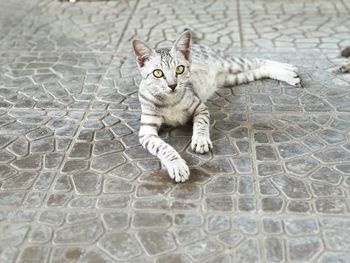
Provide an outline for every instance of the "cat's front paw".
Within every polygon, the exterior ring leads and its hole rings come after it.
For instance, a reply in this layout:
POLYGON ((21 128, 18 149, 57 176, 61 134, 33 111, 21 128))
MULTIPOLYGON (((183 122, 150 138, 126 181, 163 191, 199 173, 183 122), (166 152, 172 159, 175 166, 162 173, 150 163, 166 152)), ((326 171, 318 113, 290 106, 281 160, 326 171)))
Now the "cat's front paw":
POLYGON ((171 161, 165 165, 168 171, 170 178, 174 179, 177 182, 184 182, 188 180, 189 178, 190 172, 189 168, 186 163, 183 159, 176 159, 171 161))
POLYGON ((340 67, 340 71, 344 73, 350 73, 350 63, 343 65, 340 67))
POLYGON ((191 149, 197 153, 203 154, 209 152, 213 147, 212 143, 209 137, 210 136, 203 136, 193 135, 191 145, 191 149))

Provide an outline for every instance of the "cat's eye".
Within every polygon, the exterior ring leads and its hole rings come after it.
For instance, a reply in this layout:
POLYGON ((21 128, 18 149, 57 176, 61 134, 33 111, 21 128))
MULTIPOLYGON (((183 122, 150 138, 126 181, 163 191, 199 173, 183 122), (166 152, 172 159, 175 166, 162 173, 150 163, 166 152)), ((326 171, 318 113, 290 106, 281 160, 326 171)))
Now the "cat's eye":
POLYGON ((153 72, 153 74, 156 78, 160 78, 164 76, 164 75, 163 71, 159 69, 155 69, 153 72))
POLYGON ((176 67, 176 74, 178 74, 178 75, 183 73, 185 69, 186 68, 182 65, 180 65, 176 67))

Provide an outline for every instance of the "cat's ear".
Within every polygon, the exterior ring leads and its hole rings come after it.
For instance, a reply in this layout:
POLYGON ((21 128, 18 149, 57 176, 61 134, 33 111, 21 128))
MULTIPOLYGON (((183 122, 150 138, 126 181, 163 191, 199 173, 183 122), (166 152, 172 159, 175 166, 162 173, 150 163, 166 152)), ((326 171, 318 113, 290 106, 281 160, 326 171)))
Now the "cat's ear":
POLYGON ((132 45, 133 43, 133 47, 137 62, 140 67, 143 67, 146 60, 148 60, 151 55, 152 55, 153 51, 152 49, 148 47, 145 43, 139 40, 133 40, 132 45))
POLYGON ((190 47, 191 37, 191 33, 189 30, 185 30, 176 41, 173 47, 173 50, 178 51, 180 51, 184 56, 186 60, 189 60, 190 54, 190 47))

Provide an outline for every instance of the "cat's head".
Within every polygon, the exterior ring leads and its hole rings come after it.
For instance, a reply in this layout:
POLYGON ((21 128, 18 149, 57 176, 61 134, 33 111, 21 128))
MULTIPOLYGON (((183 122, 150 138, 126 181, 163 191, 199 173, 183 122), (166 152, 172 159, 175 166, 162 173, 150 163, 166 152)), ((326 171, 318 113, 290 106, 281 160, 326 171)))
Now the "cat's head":
POLYGON ((172 93, 183 88, 183 84, 189 79, 190 67, 191 62, 190 59, 190 49, 191 35, 190 31, 184 31, 176 41, 171 48, 167 48, 153 49, 149 47, 143 42, 139 40, 133 40, 133 47, 135 54, 138 67, 141 74, 142 78, 152 85, 152 89, 156 92, 165 93, 172 93))

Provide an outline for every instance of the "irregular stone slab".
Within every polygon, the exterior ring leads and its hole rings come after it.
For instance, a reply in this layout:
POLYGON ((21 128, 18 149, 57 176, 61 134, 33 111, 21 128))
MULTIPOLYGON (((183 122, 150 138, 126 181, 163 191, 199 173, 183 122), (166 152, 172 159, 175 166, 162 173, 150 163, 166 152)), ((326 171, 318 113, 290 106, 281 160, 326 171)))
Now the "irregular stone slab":
POLYGON ((22 202, 23 199, 25 195, 25 192, 0 192, 0 206, 19 206, 22 202))
POLYGON ((177 240, 179 244, 184 245, 184 246, 197 241, 201 240, 205 238, 205 235, 200 229, 196 228, 181 228, 181 229, 176 231, 175 234, 177 240))
POLYGON ((313 158, 309 156, 305 156, 303 157, 297 158, 286 162, 286 166, 287 170, 300 176, 300 177, 304 177, 318 166, 318 161, 317 161, 313 158))
POLYGON ((170 215, 163 213, 137 213, 134 215, 133 222, 133 226, 137 228, 141 228, 146 227, 144 228, 155 227, 169 227, 172 223, 172 218, 170 215))
POLYGON ((98 242, 98 246, 109 253, 114 259, 119 260, 128 260, 135 257, 140 254, 142 250, 141 250, 139 245, 135 238, 130 234, 126 233, 110 233, 106 235, 98 242))
POLYGON ((277 160, 277 158, 275 152, 271 146, 256 146, 256 156, 258 161, 273 161, 277 160))
POLYGON ((49 252, 49 248, 44 246, 33 246, 29 247, 26 247, 23 251, 19 259, 19 262, 27 263, 34 262, 45 262, 48 256, 49 252))
POLYGON ((341 263, 350 262, 350 252, 328 252, 328 251, 321 255, 319 261, 321 263, 337 262, 341 263))
POLYGON ((292 177, 284 175, 278 175, 280 176, 275 176, 271 179, 283 193, 288 197, 294 199, 300 199, 309 198, 310 194, 309 194, 304 182, 300 180, 292 178, 292 177))
POLYGON ((103 191, 106 193, 124 193, 131 192, 133 188, 133 185, 131 184, 116 178, 107 178, 104 182, 103 191))
POLYGON ((92 220, 94 221, 84 222, 63 227, 58 229, 55 234, 54 241, 59 244, 69 244, 73 243, 90 244, 99 238, 102 234, 104 230, 102 224, 99 220, 92 220))
POLYGON ((322 251, 323 247, 322 243, 319 237, 301 237, 303 238, 293 239, 287 240, 287 245, 288 257, 291 261, 296 262, 310 262, 322 251))
POLYGON ((75 188, 77 194, 88 195, 95 195, 101 192, 102 188, 102 179, 101 175, 88 171, 84 172, 81 172, 73 175, 72 177, 75 188))
POLYGON ((215 158, 207 162, 201 166, 201 168, 210 174, 233 173, 235 173, 235 172, 229 160, 225 159, 219 159, 215 158))
POLYGON ((264 218, 262 224, 263 222, 263 230, 265 233, 278 234, 282 232, 282 225, 281 220, 274 218, 264 218))
POLYGON ((335 184, 335 185, 339 183, 342 177, 342 175, 338 172, 334 170, 327 167, 322 167, 322 168, 318 170, 311 175, 311 178, 316 180, 328 183, 335 184))
POLYGON ((240 244, 240 245, 237 249, 235 260, 236 258, 237 262, 246 262, 248 263, 259 262, 259 256, 260 254, 257 240, 255 239, 247 239, 247 240, 240 244))
POLYGON ((91 165, 91 168, 99 172, 106 172, 119 165, 125 162, 126 160, 121 154, 117 153, 111 153, 113 154, 108 154, 101 156, 93 158, 91 165))
POLYGON ((29 189, 32 185, 34 181, 38 176, 38 172, 23 172, 15 176, 3 183, 2 188, 5 189, 29 189))
POLYGON ((340 148, 328 148, 314 154, 314 156, 320 160, 325 163, 337 163, 346 162, 350 161, 350 153, 349 153, 345 151, 340 148))
POLYGON ((124 148, 120 142, 119 141, 115 141, 110 140, 106 141, 100 141, 95 143, 94 145, 93 154, 98 156, 103 154, 107 154, 109 153, 122 151, 124 148))
POLYGON ((316 210, 320 213, 339 214, 343 214, 348 212, 348 208, 345 199, 335 198, 329 199, 331 198, 320 198, 315 201, 316 210))
POLYGON ((228 217, 224 215, 209 215, 207 219, 207 226, 208 232, 213 233, 218 233, 230 228, 230 221, 228 217))
POLYGON ((109 212, 103 214, 103 218, 107 229, 111 231, 114 230, 123 230, 127 228, 129 224, 129 217, 127 213, 119 212, 109 212))
POLYGON ((231 197, 232 196, 215 196, 211 197, 207 197, 205 200, 206 208, 207 211, 233 211, 234 207, 233 201, 231 197))
POLYGON ((0 234, 1 232, 0 239, 0 246, 4 247, 5 246, 16 246, 20 245, 23 241, 29 229, 29 226, 25 225, 7 224, 3 224, 5 225, 0 225, 0 234))
POLYGON ((334 250, 343 251, 347 252, 350 251, 350 231, 343 230, 341 231, 328 230, 324 232, 324 238, 326 245, 327 248, 334 250))
POLYGON ((71 263, 76 262, 80 259, 84 252, 85 251, 81 248, 77 247, 54 247, 52 253, 52 263, 71 263))
POLYGON ((213 179, 213 180, 206 184, 205 188, 205 192, 209 194, 212 193, 233 193, 235 189, 236 179, 236 178, 230 175, 224 175, 222 176, 218 176, 214 178, 213 179))
POLYGON ((142 231, 138 233, 138 235, 139 239, 146 251, 149 255, 153 256, 173 250, 176 248, 176 244, 173 236, 171 232, 162 230, 154 230, 150 231, 142 231))
POLYGON ((283 242, 280 238, 274 237, 269 237, 264 240, 264 245, 266 252, 266 258, 267 262, 279 262, 283 261, 284 255, 283 242))
POLYGON ((275 175, 281 173, 283 171, 281 166, 277 164, 271 164, 265 163, 267 164, 258 164, 258 175, 261 176, 266 176, 275 175))
POLYGON ((194 245, 190 246, 186 248, 186 254, 192 259, 196 261, 200 261, 205 259, 213 255, 221 250, 223 248, 218 243, 210 240, 206 241, 199 242, 194 245))
POLYGON ((244 236, 238 232, 232 230, 230 231, 226 231, 218 236, 219 240, 225 244, 227 246, 231 248, 233 248, 237 246, 244 238, 244 236))
MULTIPOLYGON (((115 263, 115 259, 109 256, 101 250, 99 249, 92 249, 88 251, 83 255, 82 255, 79 261, 79 262, 86 263, 115 263)), ((62 262, 58 262, 56 263, 60 263, 62 262)))
POLYGON ((287 234, 292 235, 310 235, 318 233, 318 225, 316 220, 311 218, 290 218, 284 220, 285 224, 285 227, 287 234))
POLYGON ((141 172, 134 164, 130 163, 126 163, 124 164, 119 166, 115 168, 109 172, 110 175, 118 177, 124 180, 131 181, 135 180, 141 173, 141 172))

